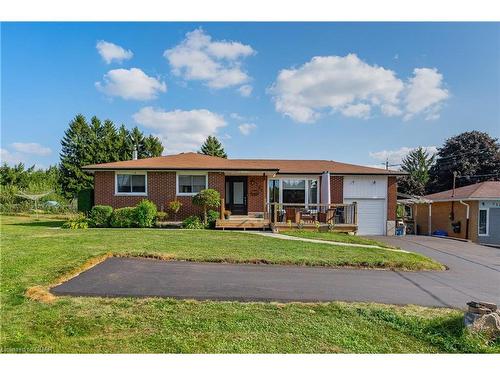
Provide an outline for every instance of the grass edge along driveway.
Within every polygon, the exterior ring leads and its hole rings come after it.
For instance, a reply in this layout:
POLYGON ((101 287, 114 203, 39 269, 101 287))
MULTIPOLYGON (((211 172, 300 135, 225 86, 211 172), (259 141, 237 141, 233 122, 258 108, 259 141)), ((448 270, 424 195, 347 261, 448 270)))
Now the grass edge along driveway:
MULTIPOLYGON (((123 251, 133 251, 136 246, 140 249, 145 242, 129 234, 138 232, 126 230, 66 231, 53 228, 58 223, 2 217, 1 299, 2 311, 0 347, 2 352, 132 353, 338 353, 375 353, 494 352, 500 352, 500 344, 486 344, 483 338, 468 333, 462 325, 462 311, 412 306, 399 307, 375 304, 333 302, 321 304, 285 303, 200 302, 153 298, 85 298, 59 297, 52 303, 41 303, 24 297, 25 290, 33 285, 47 285, 82 265, 87 260, 104 253, 111 246, 121 246, 123 251)), ((183 252, 174 239, 161 243, 183 252)), ((199 244, 195 241, 188 246, 200 245, 200 256, 206 256, 203 243, 199 244)), ((152 232, 155 240, 166 231, 140 231, 140 233, 152 232)), ((280 241, 285 245, 295 245, 294 241, 280 241)), ((221 245, 218 255, 229 249, 221 245)), ((309 249, 322 247, 312 243, 309 249)), ((332 250, 332 246, 326 245, 324 249, 332 250)))
POLYGON ((279 233, 286 235, 300 238, 320 240, 353 244, 364 245, 378 246, 383 248, 394 249, 398 249, 385 243, 360 236, 354 235, 350 235, 342 233, 334 232, 321 232, 317 231, 295 230, 286 230, 279 233))

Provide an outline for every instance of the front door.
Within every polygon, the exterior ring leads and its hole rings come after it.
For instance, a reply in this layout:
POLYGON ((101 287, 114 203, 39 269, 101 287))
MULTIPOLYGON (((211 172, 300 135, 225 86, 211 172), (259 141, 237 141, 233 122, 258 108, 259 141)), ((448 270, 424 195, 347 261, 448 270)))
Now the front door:
POLYGON ((234 215, 245 215, 248 213, 247 202, 247 177, 243 176, 233 176, 229 177, 226 177, 226 209, 230 211, 234 215))

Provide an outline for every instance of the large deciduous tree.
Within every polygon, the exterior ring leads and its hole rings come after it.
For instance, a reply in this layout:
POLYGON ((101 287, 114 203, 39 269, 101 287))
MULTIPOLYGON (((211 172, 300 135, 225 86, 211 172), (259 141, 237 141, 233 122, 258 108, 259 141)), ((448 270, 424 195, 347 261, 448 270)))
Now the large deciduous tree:
POLYGON ((428 186, 429 193, 452 189, 453 185, 453 172, 457 173, 456 187, 459 187, 482 181, 500 179, 500 146, 497 139, 492 137, 486 133, 477 131, 472 131, 463 133, 448 139, 442 147, 438 149, 438 157, 435 164, 430 168, 430 180, 428 186))
POLYGON ((419 147, 409 152, 407 156, 403 160, 401 166, 401 170, 409 174, 398 179, 398 190, 403 193, 413 195, 424 195, 426 191, 426 186, 430 178, 429 171, 435 160, 435 155, 431 154, 422 147, 419 147))
POLYGON ((200 151, 197 153, 213 156, 224 158, 227 158, 227 155, 224 150, 223 146, 219 140, 214 136, 208 136, 208 137, 205 141, 201 147, 200 151))
POLYGON ((123 125, 117 130, 112 120, 105 120, 103 124, 96 116, 92 117, 90 125, 82 114, 78 114, 70 123, 61 142, 62 148, 60 155, 60 181, 64 195, 68 198, 72 198, 82 189, 92 188, 93 182, 93 176, 83 171, 82 166, 89 164, 104 163, 131 159, 133 150, 137 148, 139 158, 160 156, 164 149, 159 139, 151 135, 147 137, 136 127, 129 132, 123 125))

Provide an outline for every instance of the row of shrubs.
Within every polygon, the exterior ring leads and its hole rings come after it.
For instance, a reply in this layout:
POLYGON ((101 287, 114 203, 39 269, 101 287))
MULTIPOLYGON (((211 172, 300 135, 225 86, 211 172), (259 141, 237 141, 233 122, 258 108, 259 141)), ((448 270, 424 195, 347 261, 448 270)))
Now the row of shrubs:
MULTIPOLYGON (((99 228, 104 228, 108 227, 117 228, 148 227, 156 226, 160 228, 166 226, 167 222, 165 222, 166 216, 164 212, 158 211, 152 220, 152 211, 150 206, 148 213, 145 208, 150 204, 140 204, 138 206, 121 208, 113 210, 111 206, 94 206, 87 218, 83 213, 71 218, 63 224, 63 228, 70 229, 86 229, 90 227, 99 228)), ((182 228, 187 229, 203 229, 207 228, 211 229, 215 228, 215 223, 219 214, 217 211, 209 210, 207 214, 207 224, 205 225, 200 217, 195 215, 186 218, 182 223, 182 228)))
POLYGON ((207 215, 207 222, 206 226, 200 216, 193 215, 185 219, 182 223, 182 228, 187 229, 214 229, 216 221, 219 217, 219 212, 212 210, 208 210, 207 215))
POLYGON ((134 207, 127 207, 114 209, 110 206, 102 205, 97 205, 92 208, 88 216, 80 214, 66 222, 63 227, 72 229, 93 227, 98 228, 112 227, 117 228, 127 228, 134 227, 147 228, 152 227, 156 221, 158 216, 163 217, 162 213, 158 213, 156 205, 152 202, 148 200, 143 200, 134 207))
MULTIPOLYGON (((92 227, 97 228, 104 228, 108 227, 117 228, 130 228, 134 227, 143 228, 149 228, 155 226, 161 228, 170 224, 166 221, 168 214, 162 211, 158 211, 156 205, 151 201, 144 199, 134 207, 128 207, 113 209, 111 206, 101 205, 94 206, 89 213, 88 217, 81 213, 67 221, 63 226, 63 228, 75 229, 92 227)), ((194 215, 187 218, 182 222, 182 227, 186 229, 194 229, 215 228, 215 223, 219 216, 219 212, 212 210, 206 210, 206 221, 199 216, 194 215)))
POLYGON ((113 210, 111 206, 98 205, 93 207, 89 215, 89 225, 92 227, 108 227, 123 228, 136 227, 145 228, 152 227, 156 219, 158 211, 156 205, 152 202, 145 199, 140 202, 134 207, 126 207, 113 210))

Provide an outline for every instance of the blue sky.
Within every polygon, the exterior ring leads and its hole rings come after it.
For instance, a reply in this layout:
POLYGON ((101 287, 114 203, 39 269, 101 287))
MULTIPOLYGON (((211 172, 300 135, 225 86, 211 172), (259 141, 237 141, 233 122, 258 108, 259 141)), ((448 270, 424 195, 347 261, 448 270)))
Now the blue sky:
POLYGON ((500 137, 500 24, 427 23, 2 23, 1 28, 1 82, 2 160, 47 166, 58 162, 61 139, 69 121, 78 113, 110 119, 129 128, 138 125, 144 132, 160 135, 168 153, 195 150, 206 135, 214 134, 221 138, 229 157, 329 159, 367 165, 379 165, 386 157, 397 163, 408 149, 419 146, 432 147, 441 145, 445 139, 464 131, 479 130, 500 137))

